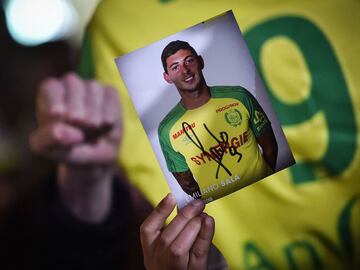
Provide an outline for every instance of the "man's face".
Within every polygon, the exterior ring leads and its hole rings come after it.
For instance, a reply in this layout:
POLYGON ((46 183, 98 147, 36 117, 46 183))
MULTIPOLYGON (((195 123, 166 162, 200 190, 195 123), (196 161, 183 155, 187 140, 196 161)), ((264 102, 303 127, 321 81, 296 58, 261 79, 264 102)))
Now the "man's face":
POLYGON ((203 65, 201 57, 193 55, 189 50, 181 49, 166 59, 167 68, 167 72, 168 73, 164 72, 164 79, 169 83, 174 83, 179 91, 193 91, 198 89, 202 84, 204 80, 203 78, 202 69, 203 65))

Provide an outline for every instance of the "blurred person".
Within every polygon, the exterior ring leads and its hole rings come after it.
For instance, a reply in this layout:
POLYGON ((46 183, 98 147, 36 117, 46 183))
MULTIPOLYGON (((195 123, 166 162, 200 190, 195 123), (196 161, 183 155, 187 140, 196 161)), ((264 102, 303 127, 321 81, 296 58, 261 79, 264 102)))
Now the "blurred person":
POLYGON ((102 86, 94 81, 85 82, 76 75, 70 73, 59 79, 49 78, 40 85, 37 100, 37 118, 39 126, 31 135, 30 144, 35 152, 58 163, 56 171, 34 195, 28 197, 12 216, 2 223, 1 248, 6 256, 2 263, 10 269, 61 269, 73 267, 83 269, 116 269, 120 267, 131 269, 143 269, 138 229, 142 221, 152 208, 134 188, 127 184, 124 176, 115 173, 115 163, 121 135, 121 122, 117 95, 113 88, 102 86))
MULTIPOLYGON (((20 163, 6 172, 1 171, 3 177, 12 180, 11 187, 0 185, 4 210, 0 215, 0 250, 2 257, 0 269, 62 269, 66 268, 93 269, 144 269, 143 257, 140 246, 139 229, 141 223, 153 208, 135 188, 128 184, 126 178, 116 167, 116 159, 122 133, 119 100, 116 92, 110 87, 103 86, 95 81, 85 81, 72 72, 61 77, 47 79, 39 86, 36 102, 38 127, 31 135, 30 144, 33 151, 43 157, 43 160, 31 160, 28 166, 36 168, 24 168, 20 163), (51 170, 45 161, 54 161, 55 171, 50 175, 51 170)), ((5 84, 7 92, 14 88, 30 88, 19 98, 14 100, 2 93, 2 111, 11 117, 6 124, 16 126, 33 119, 33 114, 23 112, 33 109, 34 93, 32 88, 39 79, 50 74, 59 74, 66 64, 69 69, 68 57, 60 50, 53 49, 62 46, 57 43, 43 45, 35 48, 27 48, 13 44, 6 32, 4 32, 12 50, 20 54, 8 54, 10 67, 6 72, 13 78, 13 67, 19 58, 24 61, 18 69, 27 72, 22 81, 10 86, 5 84), (28 55, 39 55, 35 61, 37 65, 28 72, 28 55), (50 59, 60 57, 55 64, 49 63, 50 59), (17 106, 19 114, 10 113, 17 106), (42 61, 43 55, 47 55, 46 61, 42 61)), ((189 206, 184 211, 195 213, 185 222, 181 220, 182 224, 186 230, 175 232, 170 228, 180 229, 178 225, 170 225, 167 231, 173 234, 175 238, 181 238, 175 243, 182 244, 181 236, 187 234, 188 228, 197 223, 202 229, 202 236, 208 231, 205 248, 209 249, 214 227, 212 220, 205 222, 207 218, 199 217, 205 205, 201 204, 196 207, 189 206), (204 218, 204 226, 200 224, 204 218)), ((196 259, 202 259, 202 268, 206 267, 208 252, 201 254, 196 253, 196 259)), ((156 267, 162 258, 158 253, 152 261, 151 268, 156 267)), ((161 246, 162 240, 158 248, 167 248, 169 256, 174 253, 171 245, 161 246)), ((171 261, 166 263, 168 268, 176 268, 177 261, 171 261)), ((218 252, 212 247, 212 257, 217 262, 218 252)), ((21 150, 24 163, 30 158, 21 150)), ((144 252, 153 250, 153 243, 150 250, 144 243, 144 252)), ((18 149, 27 149, 21 142, 18 149)), ((220 266, 225 265, 220 255, 220 266)), ((213 263, 213 269, 221 269, 213 263)), ((200 230, 195 230, 193 236, 198 234, 200 230)), ((31 125, 24 125, 28 130, 31 125)), ((1 184, 8 184, 1 179, 1 184)), ((172 210, 175 202, 171 201, 172 210)), ((191 245, 185 252, 189 253, 191 245)), ((186 254, 181 256, 186 259, 186 254)))
MULTIPOLYGON (((92 80, 83 80, 74 73, 69 73, 60 78, 49 78, 40 85, 37 100, 37 115, 38 127, 30 137, 31 148, 40 155, 57 163, 56 172, 44 187, 38 191, 38 196, 33 196, 15 217, 9 220, 5 229, 6 235, 1 237, 1 244, 8 243, 4 249, 8 269, 62 269, 66 268, 95 269, 144 269, 143 258, 140 247, 139 228, 145 217, 151 213, 152 207, 140 193, 128 183, 125 177, 116 168, 116 160, 122 134, 122 126, 120 108, 117 93, 112 87, 104 86, 92 80)), ((142 236, 145 259, 148 269, 161 269, 157 266, 164 264, 165 269, 171 269, 194 263, 197 269, 206 269, 211 242, 214 230, 214 221, 202 212, 205 204, 200 201, 181 210, 176 218, 165 228, 164 222, 175 206, 175 200, 169 195, 152 213, 142 228, 142 236), (163 249, 171 256, 180 259, 164 262, 163 249), (156 238, 159 252, 150 256, 154 250, 156 238), (165 240, 164 234, 171 235, 172 239, 165 240), (189 256, 193 251, 194 243, 196 254, 189 256), (181 252, 173 247, 182 247, 181 252)), ((218 256, 213 263, 218 263, 218 256)), ((216 257, 218 253, 213 249, 216 257)))

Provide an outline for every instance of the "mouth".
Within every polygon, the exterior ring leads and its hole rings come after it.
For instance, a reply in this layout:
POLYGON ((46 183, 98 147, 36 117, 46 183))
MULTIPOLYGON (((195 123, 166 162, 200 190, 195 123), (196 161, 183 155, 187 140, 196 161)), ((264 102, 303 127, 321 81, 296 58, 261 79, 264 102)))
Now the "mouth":
POLYGON ((194 75, 189 76, 185 77, 184 82, 190 82, 194 79, 194 75))

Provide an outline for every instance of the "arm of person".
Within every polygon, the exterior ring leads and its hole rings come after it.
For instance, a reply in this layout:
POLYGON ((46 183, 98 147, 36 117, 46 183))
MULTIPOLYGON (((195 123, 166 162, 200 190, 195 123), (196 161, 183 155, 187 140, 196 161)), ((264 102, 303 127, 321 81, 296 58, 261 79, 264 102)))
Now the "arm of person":
POLYGON ((250 126, 255 135, 258 144, 262 149, 262 155, 265 161, 272 170, 275 171, 278 152, 278 146, 276 140, 270 121, 265 112, 255 97, 247 90, 243 89, 246 94, 246 99, 244 99, 245 105, 249 111, 250 115, 250 126))
POLYGON ((172 173, 183 190, 186 193, 194 198, 199 198, 201 197, 201 193, 200 188, 198 184, 194 178, 192 172, 189 170, 182 172, 174 172, 172 173))
POLYGON ((72 72, 61 78, 48 78, 39 87, 37 102, 37 114, 38 128, 30 135, 30 145, 34 152, 57 162, 57 182, 61 198, 68 209, 78 218, 83 221, 95 223, 104 220, 111 209, 112 193, 112 183, 121 135, 121 126, 120 111, 117 93, 113 88, 101 85, 93 80, 85 81, 72 72))
POLYGON ((273 131, 270 125, 257 139, 258 144, 261 146, 262 150, 262 154, 265 161, 273 171, 275 171, 278 152, 278 145, 273 131))
POLYGON ((190 203, 179 211, 175 218, 166 227, 165 222, 173 210, 176 204, 175 198, 172 194, 168 194, 159 204, 146 220, 143 223, 140 228, 141 241, 144 257, 144 264, 148 270, 175 269, 207 269, 207 266, 211 244, 214 233, 214 219, 203 212, 205 205, 201 200, 195 200, 190 203))
POLYGON ((172 146, 169 140, 169 127, 162 122, 159 127, 158 131, 158 135, 160 146, 164 156, 169 172, 171 172, 181 187, 183 191, 194 198, 200 198, 201 194, 199 186, 189 168, 183 155, 175 150, 172 146))

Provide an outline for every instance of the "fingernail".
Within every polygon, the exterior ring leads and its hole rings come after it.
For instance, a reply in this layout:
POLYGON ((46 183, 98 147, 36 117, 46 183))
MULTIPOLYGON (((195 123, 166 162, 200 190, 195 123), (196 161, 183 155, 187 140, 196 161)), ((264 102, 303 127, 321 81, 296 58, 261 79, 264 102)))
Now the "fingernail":
POLYGON ((191 201, 191 204, 196 207, 199 207, 204 205, 204 202, 201 200, 198 199, 191 201))
POLYGON ((170 203, 174 201, 175 199, 174 195, 172 193, 168 193, 164 199, 165 204, 166 203, 170 203))
POLYGON ((214 218, 208 215, 207 215, 205 219, 204 220, 205 224, 207 224, 209 226, 214 226, 214 218))

